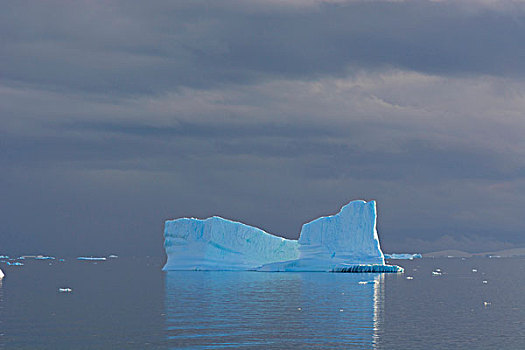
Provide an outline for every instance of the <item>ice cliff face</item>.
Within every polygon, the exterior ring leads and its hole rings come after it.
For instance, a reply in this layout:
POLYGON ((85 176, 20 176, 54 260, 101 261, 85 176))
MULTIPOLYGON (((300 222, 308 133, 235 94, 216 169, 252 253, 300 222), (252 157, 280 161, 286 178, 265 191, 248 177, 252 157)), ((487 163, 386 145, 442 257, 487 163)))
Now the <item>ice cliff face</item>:
POLYGON ((322 217, 303 225, 298 241, 281 238, 270 234, 260 229, 218 217, 213 217, 203 220, 191 218, 185 218, 166 221, 165 228, 165 247, 168 258, 164 270, 247 270, 270 271, 333 271, 400 272, 401 268, 385 265, 383 253, 380 248, 376 227, 376 201, 353 201, 343 207, 339 213, 332 216, 322 217))
POLYGON ((266 264, 298 258, 298 242, 294 240, 289 240, 269 234, 262 230, 251 226, 217 217, 212 217, 204 220, 188 218, 166 221, 165 226, 165 247, 168 259, 164 270, 251 270, 266 264))
POLYGON ((332 216, 322 217, 303 225, 299 240, 301 259, 313 258, 324 260, 333 260, 339 263, 358 264, 366 263, 371 264, 384 264, 384 257, 380 248, 378 235, 376 229, 376 202, 353 201, 343 207, 339 213, 332 216))

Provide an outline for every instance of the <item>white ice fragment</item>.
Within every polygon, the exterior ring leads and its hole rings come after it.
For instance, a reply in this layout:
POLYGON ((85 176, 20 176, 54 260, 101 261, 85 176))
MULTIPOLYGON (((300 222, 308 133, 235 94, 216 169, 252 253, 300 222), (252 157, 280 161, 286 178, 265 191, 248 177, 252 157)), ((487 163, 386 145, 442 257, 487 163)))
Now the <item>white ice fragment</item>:
POLYGON ((9 256, 5 255, 0 255, 0 259, 9 259, 9 256))
POLYGON ((72 292, 72 289, 67 287, 65 288, 59 288, 58 291, 62 293, 68 293, 72 292))
POLYGON ((2 270, 0 268, 0 279, 1 279, 5 276, 2 270))
POLYGON ((407 276, 406 279, 408 280, 412 280, 415 278, 411 276, 407 276))
POLYGON ((487 280, 483 280, 482 282, 483 284, 487 284, 489 282, 487 280))
POLYGON ((439 271, 432 271, 432 275, 437 276, 441 275, 443 274, 439 271))
POLYGON ((118 258, 118 256, 116 255, 112 254, 107 257, 113 259, 118 258))
POLYGON ((300 307, 298 307, 297 310, 300 311, 303 309, 300 307))
POLYGON ((37 255, 39 256, 35 256, 34 259, 39 260, 54 260, 55 258, 56 257, 49 256, 37 255))
POLYGON ((341 309, 338 311, 342 312, 345 310, 341 309))
POLYGON ((363 281, 359 281, 358 284, 363 285, 367 284, 369 282, 363 281))
POLYGON ((476 269, 472 269, 472 272, 478 272, 478 270, 476 269))
POLYGON ((94 261, 104 261, 107 259, 104 257, 77 257, 77 260, 94 261))
POLYGON ((486 308, 488 306, 491 305, 491 302, 485 301, 483 303, 486 308))

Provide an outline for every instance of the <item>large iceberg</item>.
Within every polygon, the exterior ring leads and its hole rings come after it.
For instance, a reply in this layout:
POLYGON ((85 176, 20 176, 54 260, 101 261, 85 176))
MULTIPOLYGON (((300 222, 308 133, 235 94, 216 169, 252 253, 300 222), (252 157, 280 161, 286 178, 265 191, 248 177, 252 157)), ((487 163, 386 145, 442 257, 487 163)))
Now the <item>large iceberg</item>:
POLYGON ((348 203, 335 215, 319 218, 303 225, 299 239, 295 240, 285 239, 268 233, 260 229, 216 216, 205 219, 187 218, 165 221, 165 247, 168 258, 163 270, 243 270, 266 271, 316 271, 339 272, 403 272, 401 267, 385 264, 385 259, 380 247, 376 226, 377 213, 375 201, 367 202, 361 200, 348 203))

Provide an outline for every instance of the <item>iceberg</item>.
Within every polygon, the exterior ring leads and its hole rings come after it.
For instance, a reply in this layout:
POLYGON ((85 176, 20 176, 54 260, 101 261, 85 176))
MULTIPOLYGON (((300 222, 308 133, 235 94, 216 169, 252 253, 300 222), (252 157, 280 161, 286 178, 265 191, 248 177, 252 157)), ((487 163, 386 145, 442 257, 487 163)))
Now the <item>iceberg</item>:
POLYGON ((77 257, 77 260, 86 261, 104 261, 107 259, 104 257, 77 257))
POLYGON ((376 202, 357 200, 346 204, 337 214, 319 218, 303 225, 298 240, 291 240, 276 236, 255 227, 216 216, 205 219, 183 218, 166 221, 164 233, 167 262, 162 270, 243 270, 281 272, 403 272, 402 267, 385 264, 385 259, 380 247, 376 226, 377 217, 376 202))
POLYGON ((404 260, 412 260, 416 258, 422 258, 422 254, 416 253, 417 254, 405 253, 392 253, 390 254, 384 254, 385 259, 404 260))

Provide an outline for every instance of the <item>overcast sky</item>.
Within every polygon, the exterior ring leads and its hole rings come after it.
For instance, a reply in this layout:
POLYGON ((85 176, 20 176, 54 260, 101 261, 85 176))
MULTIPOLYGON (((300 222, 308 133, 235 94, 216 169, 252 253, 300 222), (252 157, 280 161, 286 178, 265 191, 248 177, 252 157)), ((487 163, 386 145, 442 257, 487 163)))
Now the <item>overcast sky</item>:
POLYGON ((302 224, 322 215, 333 214, 351 199, 378 200, 378 230, 384 252, 398 252, 461 249, 473 252, 525 246, 525 3, 518 1, 320 1, 316 0, 188 1, 0 1, 0 253, 162 255, 164 220, 184 216, 204 217, 218 215, 251 224, 284 237, 297 238, 302 224))

